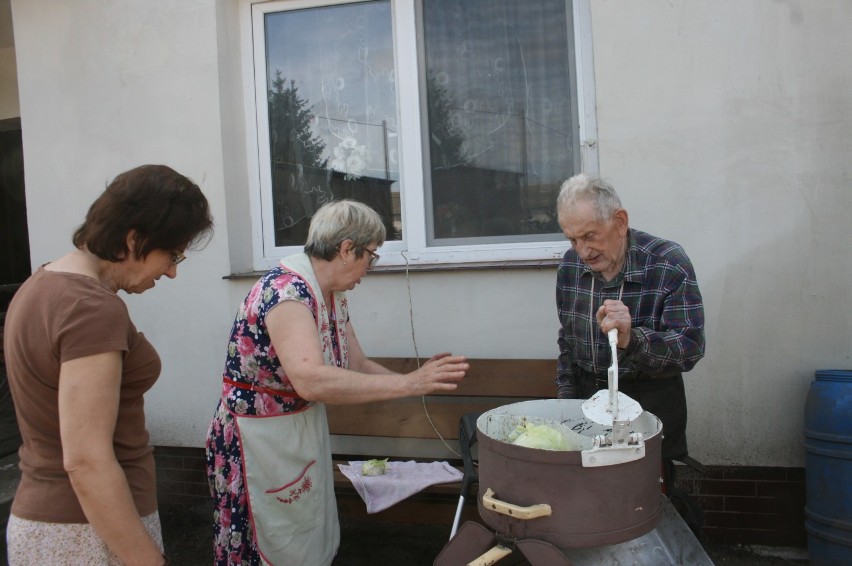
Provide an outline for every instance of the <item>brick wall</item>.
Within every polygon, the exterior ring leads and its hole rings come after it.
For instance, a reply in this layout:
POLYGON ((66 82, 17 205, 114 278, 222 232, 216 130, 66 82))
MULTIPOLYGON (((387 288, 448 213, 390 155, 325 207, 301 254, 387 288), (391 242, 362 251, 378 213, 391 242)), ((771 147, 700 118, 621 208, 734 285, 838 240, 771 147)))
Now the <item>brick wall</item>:
POLYGON ((155 447, 155 457, 159 500, 192 505, 210 499, 210 494, 207 482, 204 449, 200 448, 168 447, 155 447))
MULTIPOLYGON (((676 485, 696 499, 704 512, 704 527, 702 533, 704 541, 728 544, 754 544, 771 546, 806 547, 806 535, 804 527, 805 475, 803 468, 780 468, 737 466, 708 466, 703 474, 685 466, 677 466, 676 485)), ((183 502, 191 505, 209 499, 203 448, 156 447, 155 454, 157 464, 158 494, 161 501, 183 502)))
POLYGON ((678 466, 675 484, 697 500, 704 512, 703 540, 727 544, 751 544, 772 546, 805 547, 807 538, 804 526, 805 488, 805 468, 786 468, 739 466, 707 466, 704 475, 686 466, 678 466))

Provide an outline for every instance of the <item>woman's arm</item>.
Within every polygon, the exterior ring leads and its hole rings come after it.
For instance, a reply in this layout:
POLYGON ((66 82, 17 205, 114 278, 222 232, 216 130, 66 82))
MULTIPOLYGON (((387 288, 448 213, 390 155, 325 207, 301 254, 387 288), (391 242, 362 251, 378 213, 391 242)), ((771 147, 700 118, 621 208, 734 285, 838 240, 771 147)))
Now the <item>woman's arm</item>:
POLYGON ((60 370, 59 391, 59 417, 64 466, 85 515, 97 533, 125 565, 161 565, 165 562, 161 551, 148 534, 137 512, 125 475, 116 458, 113 448, 113 437, 118 413, 122 363, 121 352, 115 351, 76 359, 63 363, 60 370))
POLYGON ((463 378, 468 366, 463 356, 440 355, 433 358, 419 369, 407 374, 396 374, 365 357, 350 322, 348 326, 351 370, 325 365, 318 339, 316 326, 311 311, 302 304, 291 300, 278 305, 266 315, 266 324, 273 344, 283 368, 297 392, 304 399, 334 404, 351 404, 430 394, 436 391, 450 391, 457 388, 457 383, 463 378))

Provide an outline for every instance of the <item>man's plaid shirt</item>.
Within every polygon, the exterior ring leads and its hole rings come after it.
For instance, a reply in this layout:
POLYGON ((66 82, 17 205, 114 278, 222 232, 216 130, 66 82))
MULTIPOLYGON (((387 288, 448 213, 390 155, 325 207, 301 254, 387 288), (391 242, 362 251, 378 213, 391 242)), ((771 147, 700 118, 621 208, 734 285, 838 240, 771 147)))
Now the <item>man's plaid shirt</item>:
POLYGON ((674 375, 690 370, 704 354, 705 341, 703 303, 691 262, 682 247, 677 244, 630 228, 625 266, 619 275, 608 283, 585 265, 572 248, 567 251, 558 269, 556 296, 558 314, 561 324, 558 336, 560 352, 557 371, 557 391, 560 398, 576 398, 574 379, 584 372, 594 374, 605 381, 608 367, 611 363, 610 349, 607 337, 600 329, 595 318, 596 311, 606 299, 621 299, 631 313, 633 330, 630 344, 626 350, 619 350, 619 380, 645 380, 674 375))

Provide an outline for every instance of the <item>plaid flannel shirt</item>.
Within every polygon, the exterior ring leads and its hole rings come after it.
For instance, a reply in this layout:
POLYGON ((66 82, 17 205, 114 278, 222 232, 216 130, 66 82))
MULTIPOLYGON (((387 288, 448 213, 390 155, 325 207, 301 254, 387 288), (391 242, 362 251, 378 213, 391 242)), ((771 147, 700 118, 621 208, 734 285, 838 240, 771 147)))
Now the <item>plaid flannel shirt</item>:
POLYGON ((605 380, 611 357, 607 336, 600 329, 595 318, 596 311, 606 299, 621 299, 630 311, 632 320, 631 342, 626 350, 619 350, 619 380, 644 380, 676 375, 689 370, 703 357, 705 344, 703 303, 691 262, 682 247, 677 244, 631 228, 625 264, 620 274, 608 282, 587 267, 572 248, 567 251, 558 269, 556 294, 557 310, 561 325, 558 335, 557 397, 562 398, 576 398, 576 378, 585 371, 605 380))

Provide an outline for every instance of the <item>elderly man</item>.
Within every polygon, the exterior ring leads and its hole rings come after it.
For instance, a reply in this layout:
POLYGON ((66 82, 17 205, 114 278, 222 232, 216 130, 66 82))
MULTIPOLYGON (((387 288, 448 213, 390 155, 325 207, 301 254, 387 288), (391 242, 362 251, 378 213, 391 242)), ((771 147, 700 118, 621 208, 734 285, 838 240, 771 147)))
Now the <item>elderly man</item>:
POLYGON ((606 332, 614 328, 618 329, 619 389, 663 421, 662 458, 669 476, 672 461, 688 458, 686 435, 687 411, 682 373, 691 370, 705 352, 704 316, 701 296, 691 262, 680 245, 629 227, 627 213, 614 189, 601 179, 580 174, 564 182, 557 200, 558 223, 572 246, 565 254, 558 270, 556 299, 560 322, 557 394, 559 398, 587 398, 607 386, 607 369, 612 360, 606 332))

